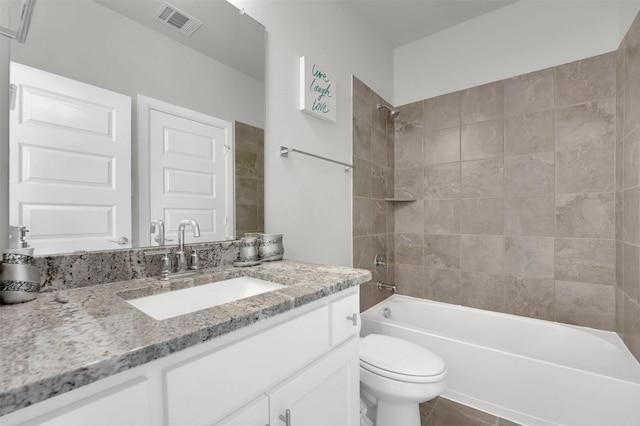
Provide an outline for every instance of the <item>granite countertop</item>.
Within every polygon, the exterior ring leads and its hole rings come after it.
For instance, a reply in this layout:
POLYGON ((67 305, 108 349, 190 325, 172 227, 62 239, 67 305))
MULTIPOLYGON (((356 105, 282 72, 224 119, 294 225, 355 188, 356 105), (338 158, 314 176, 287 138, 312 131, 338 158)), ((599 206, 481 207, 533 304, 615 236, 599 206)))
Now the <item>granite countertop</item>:
POLYGON ((265 263, 251 268, 220 267, 208 269, 196 277, 170 281, 159 281, 153 277, 40 294, 35 301, 14 305, 0 306, 0 416, 28 406, 65 392, 208 340, 365 282, 371 278, 370 272, 350 268, 286 261, 265 263), (254 277, 283 284, 285 288, 188 314, 164 320, 155 320, 128 304, 125 300, 240 276, 254 277))

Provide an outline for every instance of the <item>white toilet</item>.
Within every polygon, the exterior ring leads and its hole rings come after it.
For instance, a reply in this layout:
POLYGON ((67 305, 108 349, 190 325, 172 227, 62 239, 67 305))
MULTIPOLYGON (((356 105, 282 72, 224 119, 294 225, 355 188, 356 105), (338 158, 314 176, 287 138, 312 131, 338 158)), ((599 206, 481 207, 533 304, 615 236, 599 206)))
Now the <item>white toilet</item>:
POLYGON ((430 400, 441 394, 446 389, 446 367, 443 360, 437 355, 421 346, 399 338, 376 334, 370 334, 360 340, 360 373, 361 395, 365 402, 377 405, 376 426, 420 426, 419 403, 430 400))

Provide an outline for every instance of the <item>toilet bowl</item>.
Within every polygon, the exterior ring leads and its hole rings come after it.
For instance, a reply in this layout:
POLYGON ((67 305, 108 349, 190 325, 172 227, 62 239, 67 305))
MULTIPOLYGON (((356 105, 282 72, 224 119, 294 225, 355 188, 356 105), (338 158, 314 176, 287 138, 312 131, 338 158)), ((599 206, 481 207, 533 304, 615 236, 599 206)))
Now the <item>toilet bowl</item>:
POLYGON ((446 367, 442 359, 437 355, 421 346, 405 340, 389 336, 370 334, 360 340, 360 372, 361 394, 363 399, 376 404, 376 426, 420 426, 419 403, 430 400, 441 394, 446 389, 446 367))

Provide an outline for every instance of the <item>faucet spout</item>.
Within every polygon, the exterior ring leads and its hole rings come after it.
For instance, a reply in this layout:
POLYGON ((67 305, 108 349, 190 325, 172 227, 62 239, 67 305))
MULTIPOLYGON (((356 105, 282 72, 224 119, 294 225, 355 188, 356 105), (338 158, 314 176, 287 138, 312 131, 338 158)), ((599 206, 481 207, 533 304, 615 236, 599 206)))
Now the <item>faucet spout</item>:
POLYGON ((154 219, 150 224, 150 233, 155 233, 156 231, 156 225, 158 229, 158 233, 155 238, 155 239, 159 246, 164 246, 165 244, 165 231, 164 224, 163 220, 159 219, 154 219))
POLYGON ((178 251, 176 252, 177 262, 177 272, 181 272, 186 271, 187 267, 186 255, 184 249, 185 227, 189 225, 191 226, 194 238, 200 237, 200 230, 197 221, 192 219, 188 219, 180 222, 178 229, 178 251))

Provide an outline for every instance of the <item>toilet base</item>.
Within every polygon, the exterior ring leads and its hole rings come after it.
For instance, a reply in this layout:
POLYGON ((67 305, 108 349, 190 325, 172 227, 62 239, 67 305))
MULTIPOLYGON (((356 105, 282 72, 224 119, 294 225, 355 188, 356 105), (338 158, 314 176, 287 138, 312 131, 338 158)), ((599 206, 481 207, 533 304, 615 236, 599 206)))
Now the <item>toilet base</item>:
POLYGON ((379 399, 378 398, 376 422, 376 426, 396 426, 400 425, 405 426, 421 426, 420 418, 419 405, 415 403, 411 403, 401 404, 396 402, 392 403, 379 399))

